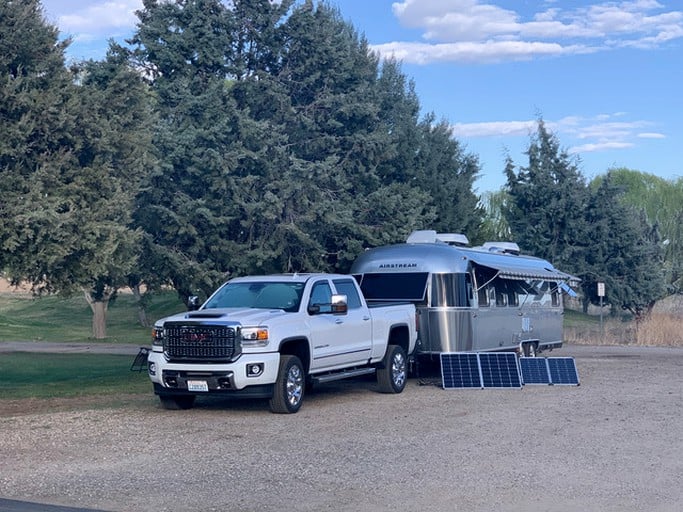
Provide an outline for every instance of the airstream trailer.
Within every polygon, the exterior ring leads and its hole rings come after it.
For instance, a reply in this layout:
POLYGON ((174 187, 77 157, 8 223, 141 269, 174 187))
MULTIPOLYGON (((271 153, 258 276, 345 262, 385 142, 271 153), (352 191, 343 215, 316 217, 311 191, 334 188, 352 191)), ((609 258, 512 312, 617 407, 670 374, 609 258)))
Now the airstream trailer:
POLYGON ((368 301, 410 301, 416 305, 418 319, 419 355, 436 354, 447 352, 516 350, 527 356, 562 346, 563 318, 562 290, 573 293, 567 284, 577 278, 554 268, 547 260, 521 254, 517 245, 509 242, 487 243, 480 247, 469 247, 465 235, 439 234, 434 231, 418 231, 411 234, 406 243, 370 249, 359 256, 351 269, 368 301))

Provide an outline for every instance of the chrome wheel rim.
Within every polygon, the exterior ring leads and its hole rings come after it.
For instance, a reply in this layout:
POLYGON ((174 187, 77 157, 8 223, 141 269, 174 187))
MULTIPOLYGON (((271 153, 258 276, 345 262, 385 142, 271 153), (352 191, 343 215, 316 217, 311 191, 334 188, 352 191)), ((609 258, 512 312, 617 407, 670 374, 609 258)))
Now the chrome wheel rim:
POLYGON ((392 361, 391 370, 393 383, 396 388, 401 388, 404 384, 406 380, 406 363, 405 359, 401 353, 396 353, 392 361))
POLYGON ((287 375, 286 386, 287 401, 292 406, 296 406, 301 401, 303 390, 304 381, 303 377, 303 373, 299 367, 295 365, 290 368, 287 375))

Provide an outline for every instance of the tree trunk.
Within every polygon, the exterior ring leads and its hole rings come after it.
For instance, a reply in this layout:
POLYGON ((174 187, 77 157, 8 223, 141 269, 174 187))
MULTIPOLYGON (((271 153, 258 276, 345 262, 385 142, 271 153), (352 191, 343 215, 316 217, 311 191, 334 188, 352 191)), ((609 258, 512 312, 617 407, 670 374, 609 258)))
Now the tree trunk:
POLYGON ((111 289, 104 292, 101 300, 95 300, 88 290, 84 290, 84 294, 93 314, 92 323, 92 337, 97 340, 106 339, 106 320, 109 301, 115 290, 111 289))
POLYGON ((99 301, 95 301, 90 305, 93 313, 92 328, 93 338, 98 340, 106 338, 106 319, 108 306, 108 302, 99 301))
POLYGON ((138 284, 131 287, 133 293, 138 307, 138 316, 140 325, 144 327, 148 327, 149 325, 140 289, 140 285, 138 284))

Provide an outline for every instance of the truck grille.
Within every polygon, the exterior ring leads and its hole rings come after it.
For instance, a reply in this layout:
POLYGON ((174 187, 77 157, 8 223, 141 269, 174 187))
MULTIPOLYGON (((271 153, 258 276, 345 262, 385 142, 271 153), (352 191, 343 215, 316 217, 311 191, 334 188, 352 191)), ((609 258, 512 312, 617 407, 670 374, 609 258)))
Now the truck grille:
POLYGON ((191 324, 170 324, 165 324, 164 352, 168 360, 212 362, 224 362, 233 360, 240 353, 236 344, 235 328, 221 325, 191 324))

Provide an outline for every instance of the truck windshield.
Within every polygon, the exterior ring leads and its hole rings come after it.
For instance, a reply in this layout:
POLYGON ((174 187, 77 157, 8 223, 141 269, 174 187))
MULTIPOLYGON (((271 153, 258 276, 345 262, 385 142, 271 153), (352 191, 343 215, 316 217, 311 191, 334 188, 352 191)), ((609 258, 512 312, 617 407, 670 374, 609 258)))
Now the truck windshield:
POLYGON ((229 308, 248 308, 271 309, 280 309, 290 312, 298 311, 305 283, 267 282, 244 282, 236 283, 228 282, 213 295, 202 309, 229 308))

